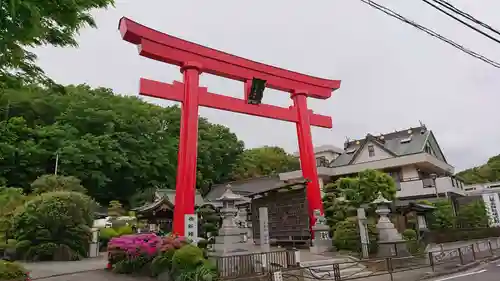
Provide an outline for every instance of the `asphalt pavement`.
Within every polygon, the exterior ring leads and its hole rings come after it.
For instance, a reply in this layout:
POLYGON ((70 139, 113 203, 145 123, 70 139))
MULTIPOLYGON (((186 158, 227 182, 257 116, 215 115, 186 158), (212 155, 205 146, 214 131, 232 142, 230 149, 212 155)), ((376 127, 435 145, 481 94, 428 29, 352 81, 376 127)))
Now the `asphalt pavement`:
POLYGON ((469 271, 446 276, 439 277, 431 280, 434 281, 492 281, 496 281, 500 280, 500 261, 495 261, 469 271))

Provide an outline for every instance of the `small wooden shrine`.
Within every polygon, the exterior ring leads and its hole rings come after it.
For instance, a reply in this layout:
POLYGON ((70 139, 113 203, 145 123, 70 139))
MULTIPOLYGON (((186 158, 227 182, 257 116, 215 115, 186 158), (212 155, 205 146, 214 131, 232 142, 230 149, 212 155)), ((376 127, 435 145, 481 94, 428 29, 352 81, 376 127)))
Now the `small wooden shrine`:
POLYGON ((311 237, 310 232, 307 201, 306 198, 306 183, 301 181, 294 183, 284 183, 270 190, 250 195, 251 200, 251 211, 252 233, 255 241, 259 241, 260 237, 259 220, 259 207, 268 207, 269 237, 271 244, 305 244, 309 243, 311 237))
MULTIPOLYGON (((153 202, 146 203, 146 204, 133 210, 136 214, 138 220, 147 222, 149 231, 162 231, 167 233, 172 231, 173 215, 175 196, 175 190, 169 189, 158 189, 155 193, 153 202)), ((195 205, 200 206, 204 204, 204 201, 201 195, 197 191, 195 199, 195 205)))
POLYGON ((395 211, 393 214, 393 218, 395 225, 399 232, 402 232, 406 229, 413 229, 418 232, 427 230, 427 218, 428 214, 437 209, 433 206, 422 204, 416 202, 396 201, 395 207, 395 211))

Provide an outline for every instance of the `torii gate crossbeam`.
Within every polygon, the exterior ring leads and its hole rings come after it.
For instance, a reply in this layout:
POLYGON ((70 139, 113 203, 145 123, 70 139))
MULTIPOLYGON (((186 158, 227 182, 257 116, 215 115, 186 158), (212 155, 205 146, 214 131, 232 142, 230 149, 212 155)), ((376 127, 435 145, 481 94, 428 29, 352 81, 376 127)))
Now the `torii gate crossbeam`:
POLYGON ((311 227, 315 224, 314 210, 323 211, 312 141, 311 126, 332 128, 331 117, 315 114, 307 106, 307 97, 325 99, 330 97, 332 91, 340 88, 340 81, 318 78, 252 61, 177 38, 146 27, 126 18, 121 18, 119 28, 123 39, 138 46, 140 55, 156 60, 179 66, 183 75, 183 82, 175 81, 171 84, 140 78, 140 94, 163 99, 181 102, 181 122, 174 216, 174 232, 184 236, 184 215, 194 214, 198 128, 198 108, 202 106, 251 115, 296 123, 301 165, 303 177, 308 180, 306 192, 311 227), (254 105, 247 102, 253 78, 266 80, 266 87, 290 93, 294 105, 287 108, 263 104, 254 105), (245 100, 208 92, 207 88, 199 87, 199 77, 202 73, 208 73, 227 78, 244 82, 245 100))

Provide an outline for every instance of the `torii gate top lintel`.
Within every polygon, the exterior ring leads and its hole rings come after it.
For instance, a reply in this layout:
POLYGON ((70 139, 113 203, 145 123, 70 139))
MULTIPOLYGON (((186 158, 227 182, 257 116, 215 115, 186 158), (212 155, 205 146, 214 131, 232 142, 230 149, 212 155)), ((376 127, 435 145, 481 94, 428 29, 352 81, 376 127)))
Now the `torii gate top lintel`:
POLYGON ((195 61, 201 64, 204 72, 223 77, 244 82, 257 78, 266 80, 266 87, 290 93, 297 92, 303 93, 308 97, 320 99, 326 99, 330 98, 332 92, 340 87, 340 81, 320 78, 311 76, 288 70, 253 61, 177 38, 145 26, 131 20, 123 16, 119 23, 119 29, 123 39, 138 46, 140 55, 156 60, 179 66, 183 66, 188 62, 195 61))
POLYGON ((198 123, 198 108, 201 106, 295 123, 297 132, 302 173, 304 178, 308 180, 306 191, 309 212, 310 226, 316 221, 315 213, 323 211, 320 188, 312 139, 311 126, 332 128, 332 117, 313 113, 307 106, 307 98, 327 99, 331 97, 332 92, 340 87, 340 81, 315 77, 264 64, 236 56, 174 37, 147 27, 123 17, 118 24, 122 39, 139 46, 139 55, 181 67, 184 82, 165 83, 142 78, 140 82, 140 94, 163 99, 181 102, 181 121, 179 142, 174 215, 174 232, 180 234, 195 235, 189 228, 193 224, 185 221, 194 211, 197 165, 198 123), (207 73, 234 80, 244 82, 245 100, 208 92, 207 88, 199 86, 200 73, 207 73), (287 108, 261 103, 264 88, 271 88, 289 93, 294 105, 287 108))

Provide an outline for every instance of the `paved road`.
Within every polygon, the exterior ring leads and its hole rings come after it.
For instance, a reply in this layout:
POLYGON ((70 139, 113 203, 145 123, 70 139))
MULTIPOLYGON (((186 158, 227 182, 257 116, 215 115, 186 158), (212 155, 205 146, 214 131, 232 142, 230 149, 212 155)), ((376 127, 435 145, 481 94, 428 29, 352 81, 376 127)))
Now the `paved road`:
POLYGON ((133 277, 128 275, 124 275, 116 274, 103 270, 99 270, 97 271, 93 271, 82 273, 73 274, 47 278, 43 277, 39 278, 33 278, 33 280, 48 281, 152 281, 156 279, 154 279, 143 277, 133 277))
POLYGON ((492 281, 496 281, 500 280, 500 261, 496 261, 472 270, 467 272, 446 276, 441 277, 431 280, 434 281, 492 281))

